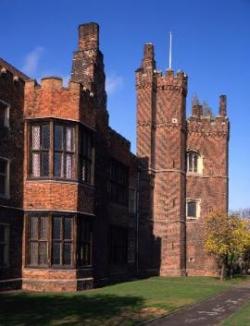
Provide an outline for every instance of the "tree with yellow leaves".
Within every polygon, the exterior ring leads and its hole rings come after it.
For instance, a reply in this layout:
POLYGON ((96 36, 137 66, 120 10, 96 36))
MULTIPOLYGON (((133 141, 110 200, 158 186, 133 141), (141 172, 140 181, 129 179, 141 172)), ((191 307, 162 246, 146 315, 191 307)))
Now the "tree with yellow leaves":
POLYGON ((205 248, 207 252, 215 257, 218 263, 221 270, 220 275, 221 279, 224 279, 225 273, 229 271, 232 277, 233 264, 241 257, 250 249, 250 230, 248 221, 242 219, 237 216, 228 215, 223 212, 212 212, 205 220, 205 248))

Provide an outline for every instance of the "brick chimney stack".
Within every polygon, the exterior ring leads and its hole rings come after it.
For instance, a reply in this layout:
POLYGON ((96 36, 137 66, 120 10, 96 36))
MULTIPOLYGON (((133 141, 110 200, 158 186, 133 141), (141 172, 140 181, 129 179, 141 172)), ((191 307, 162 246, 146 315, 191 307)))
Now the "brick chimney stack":
POLYGON ((79 50, 87 50, 98 49, 99 47, 99 25, 96 23, 90 22, 92 23, 83 24, 79 25, 78 30, 78 46, 79 50))
POLYGON ((192 105, 192 116, 199 118, 202 116, 203 112, 202 105, 201 105, 197 103, 196 103, 192 105))
POLYGON ((103 55, 99 49, 99 24, 91 22, 90 23, 82 24, 78 27, 78 49, 74 53, 72 65, 71 79, 72 81, 81 83, 84 87, 90 91, 94 97, 95 105, 96 109, 102 109, 106 110, 106 100, 105 81, 105 77, 103 59, 103 55))
POLYGON ((223 117, 226 117, 227 115, 227 99, 226 95, 220 95, 219 100, 219 115, 223 117))
POLYGON ((142 67, 147 70, 150 69, 155 69, 156 63, 155 65, 154 54, 154 47, 152 43, 146 43, 144 46, 144 54, 143 58, 142 67))

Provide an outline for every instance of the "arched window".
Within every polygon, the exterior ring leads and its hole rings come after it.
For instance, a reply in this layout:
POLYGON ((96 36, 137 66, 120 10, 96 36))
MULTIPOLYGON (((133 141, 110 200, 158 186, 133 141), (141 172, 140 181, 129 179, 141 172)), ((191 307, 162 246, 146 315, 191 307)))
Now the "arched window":
POLYGON ((193 151, 188 151, 187 154, 187 172, 201 174, 202 172, 202 157, 197 152, 193 151))

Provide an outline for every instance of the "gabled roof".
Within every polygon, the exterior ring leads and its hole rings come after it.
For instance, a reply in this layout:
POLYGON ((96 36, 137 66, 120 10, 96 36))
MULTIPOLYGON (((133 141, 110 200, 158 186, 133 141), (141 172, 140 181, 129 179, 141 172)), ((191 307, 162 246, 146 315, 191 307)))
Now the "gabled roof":
POLYGON ((13 66, 9 63, 0 57, 0 66, 4 67, 8 71, 12 73, 14 75, 12 76, 17 76, 24 81, 30 80, 31 78, 26 75, 13 66))

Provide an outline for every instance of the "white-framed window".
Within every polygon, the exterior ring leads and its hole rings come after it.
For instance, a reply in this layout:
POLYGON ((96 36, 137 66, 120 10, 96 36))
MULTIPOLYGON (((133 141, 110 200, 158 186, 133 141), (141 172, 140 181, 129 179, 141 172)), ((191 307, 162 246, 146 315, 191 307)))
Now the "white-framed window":
POLYGON ((0 197, 7 198, 9 198, 9 160, 6 158, 4 158, 0 157, 0 197))
POLYGON ((200 216, 200 199, 187 199, 186 202, 186 215, 187 219, 198 219, 200 216))
POLYGON ((9 111, 10 107, 9 104, 1 100, 0 101, 0 128, 7 127, 5 128, 9 128, 9 111))
POLYGON ((9 263, 9 251, 10 233, 10 228, 8 224, 4 224, 0 223, 0 269, 6 267, 8 267, 9 263))
POLYGON ((189 150, 187 153, 187 165, 186 163, 187 168, 187 172, 190 173, 198 174, 202 174, 203 168, 203 159, 201 155, 197 152, 192 150, 189 150))

